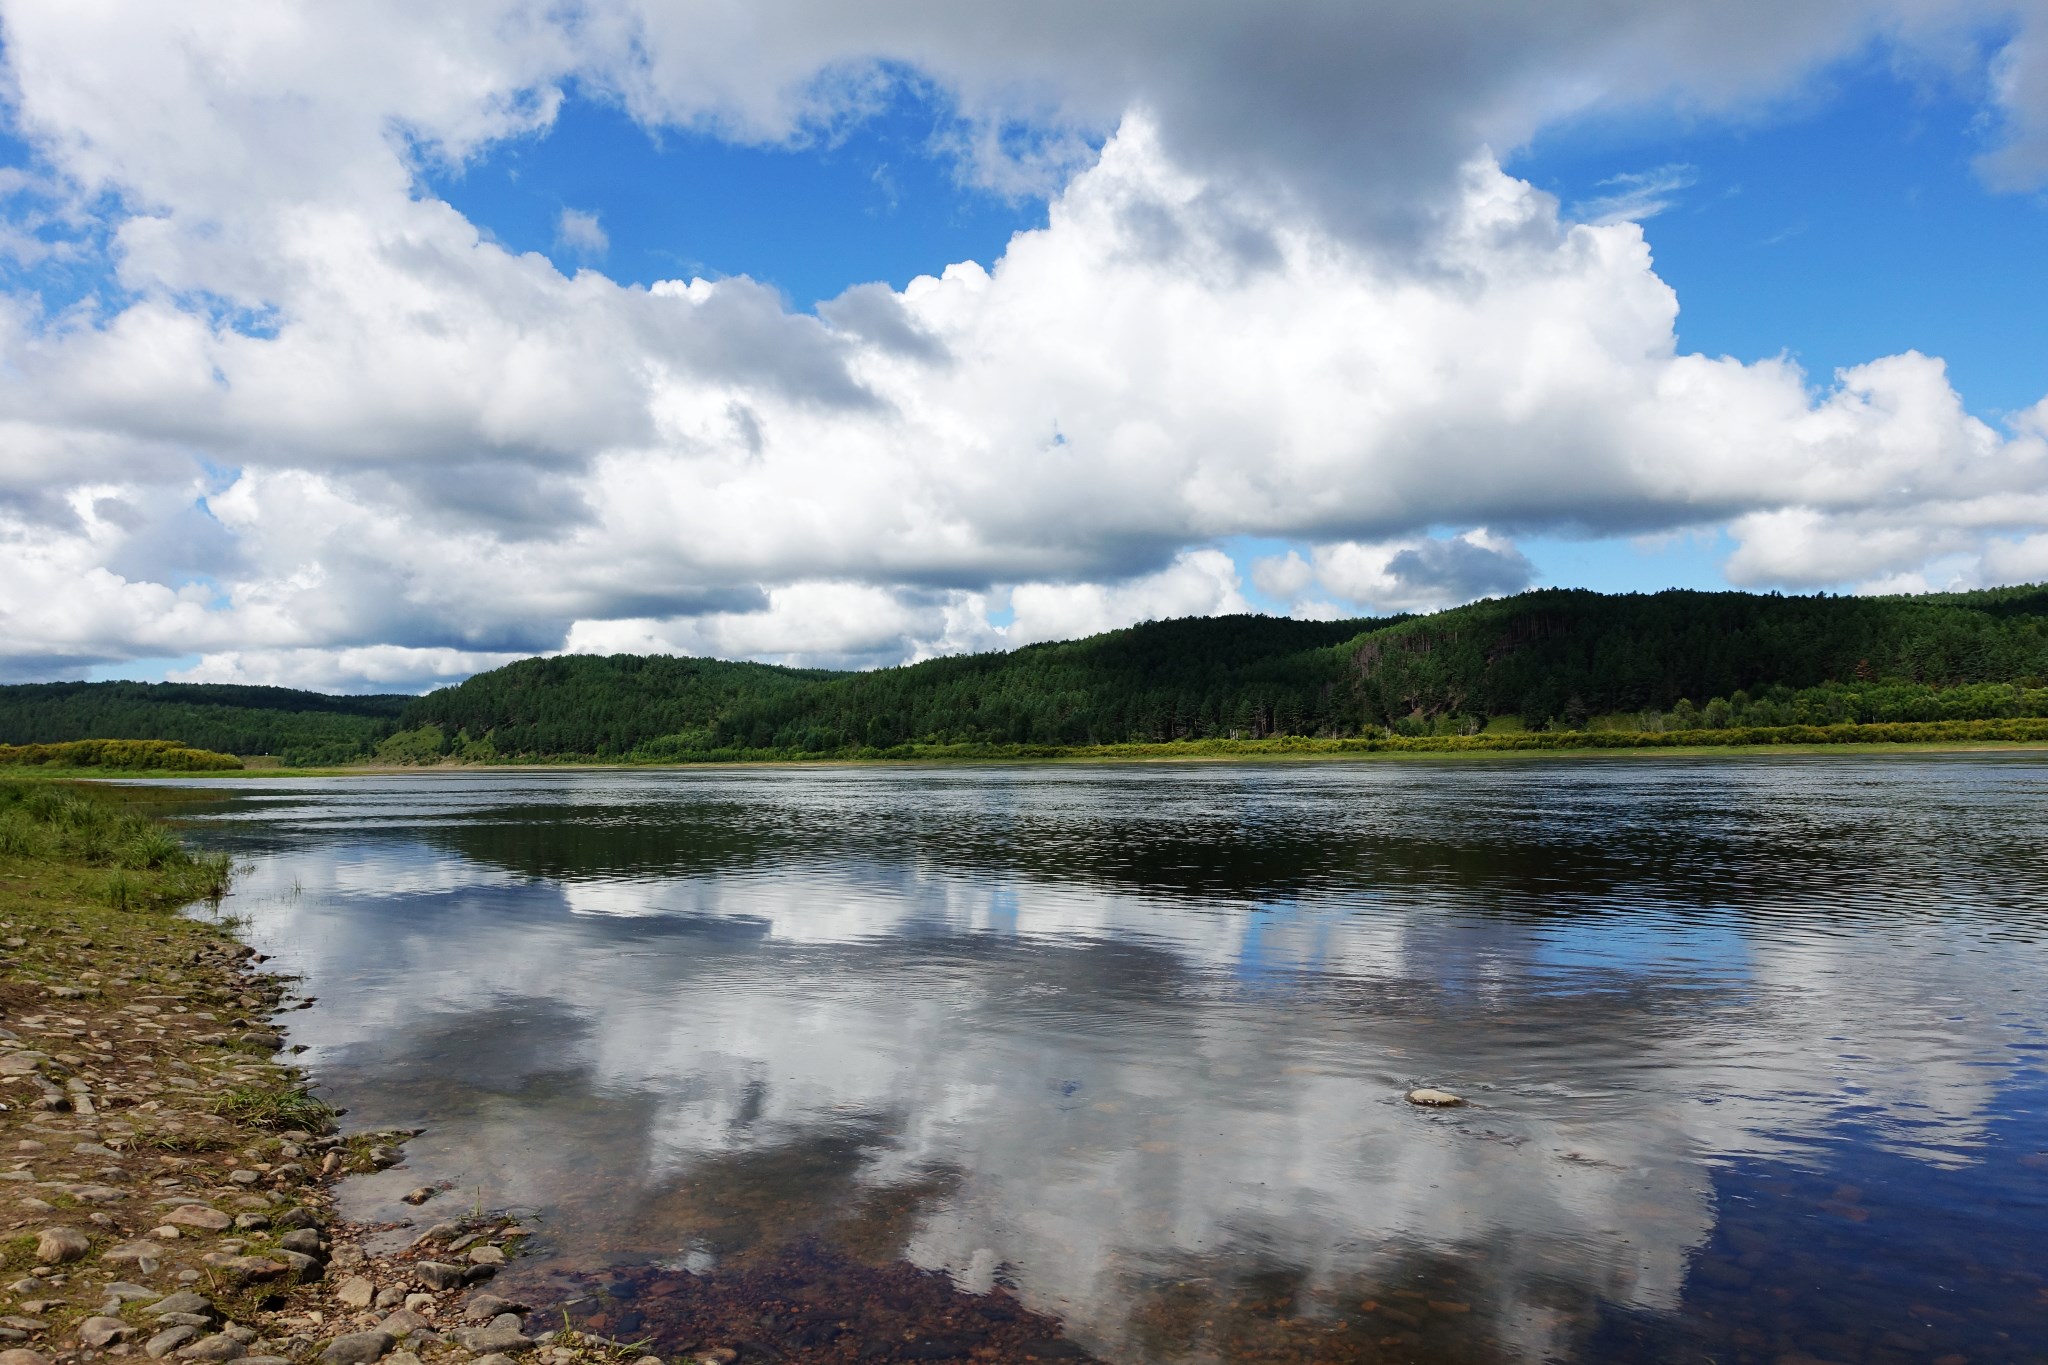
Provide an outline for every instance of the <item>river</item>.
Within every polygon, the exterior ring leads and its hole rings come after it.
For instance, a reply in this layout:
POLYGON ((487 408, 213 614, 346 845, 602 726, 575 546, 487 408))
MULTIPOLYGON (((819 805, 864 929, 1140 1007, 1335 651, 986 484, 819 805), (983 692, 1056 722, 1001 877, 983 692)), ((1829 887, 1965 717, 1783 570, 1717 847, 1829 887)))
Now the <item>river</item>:
MULTIPOLYGON (((317 1004, 285 1016, 304 1063, 353 1124, 422 1126, 403 1167, 348 1183, 352 1217, 424 1223, 438 1206, 518 1207, 543 1233, 507 1281, 533 1293, 643 1268, 708 1286, 764 1265, 918 1266, 977 1296, 999 1286, 1107 1361, 2037 1361, 2048 1358, 2047 1081, 2048 763, 2037 757, 1846 757, 582 771, 450 770, 358 778, 247 781, 182 810, 195 836, 253 862, 225 908, 317 1004), (1423 1084, 1465 1096, 1464 1108, 1424 1111, 1404 1097, 1423 1084), (446 1188, 424 1211, 398 1201, 417 1184, 446 1188)), ((613 1324, 657 1333, 662 1304, 647 1298, 613 1324)))

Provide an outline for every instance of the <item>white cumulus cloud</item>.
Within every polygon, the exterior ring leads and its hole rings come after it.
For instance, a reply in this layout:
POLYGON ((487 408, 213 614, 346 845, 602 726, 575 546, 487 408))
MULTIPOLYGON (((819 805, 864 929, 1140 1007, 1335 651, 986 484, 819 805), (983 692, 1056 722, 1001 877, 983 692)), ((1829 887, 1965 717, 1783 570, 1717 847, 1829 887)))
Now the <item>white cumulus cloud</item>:
MULTIPOLYGON (((1901 46, 1990 20, 2017 24, 1996 58, 1993 111, 2025 147, 2034 19, 2008 5, 1811 3, 1615 10, 1586 0, 1524 12, 1310 5, 1258 19, 1272 62, 1246 61, 1243 8, 1018 6, 997 25, 945 6, 789 7, 757 22, 720 10, 492 3, 174 7, 0 0, 14 121, 48 165, 36 183, 101 230, 109 285, 84 306, 53 308, 25 288, 0 296, 0 597, 10 676, 47 676, 120 659, 203 656, 191 676, 419 687, 498 658, 553 649, 659 649, 860 665, 1056 637, 1163 615, 1247 609, 1225 540, 1273 536, 1305 551, 1252 569, 1255 583, 1303 614, 1425 608, 1528 583, 1516 536, 1730 528, 1735 582, 1789 585, 1993 579, 2033 564, 2048 523, 2048 407, 1995 427, 1969 413, 1937 358, 1905 352, 1832 374, 1678 350, 1674 292, 1655 274, 1637 218, 1678 184, 1671 168, 1626 187, 1632 205, 1574 218, 1494 160, 1550 118, 1658 101, 1734 110, 1877 38, 1901 46), (759 140, 819 137, 873 105, 906 70, 946 90, 979 173, 1057 176, 1045 223, 987 262, 941 262, 903 289, 863 283, 808 314, 746 277, 635 286, 510 251, 421 187, 417 170, 548 128, 569 86, 617 99, 640 118, 759 140)), ((563 211, 562 244, 594 258, 605 244, 595 210, 563 211)))

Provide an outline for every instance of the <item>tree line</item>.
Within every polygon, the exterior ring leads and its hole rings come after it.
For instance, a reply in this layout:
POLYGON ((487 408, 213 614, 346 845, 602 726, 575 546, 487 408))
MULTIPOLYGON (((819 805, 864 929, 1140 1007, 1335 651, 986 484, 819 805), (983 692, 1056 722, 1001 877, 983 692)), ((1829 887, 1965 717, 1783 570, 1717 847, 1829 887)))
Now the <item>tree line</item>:
POLYGON ((1092 637, 854 673, 662 656, 567 656, 524 660, 419 697, 330 697, 281 689, 107 683, 0 687, 0 742, 154 737, 233 754, 277 754, 293 765, 336 763, 372 756, 396 762, 580 759, 654 761, 771 756, 904 754, 955 745, 1023 749, 1302 737, 1326 739, 1634 731, 1639 733, 2028 718, 2048 716, 2048 588, 2033 586, 1965 593, 1865 598, 1681 591, 1617 595, 1546 589, 1422 616, 1313 622, 1249 615, 1153 622, 1092 637))

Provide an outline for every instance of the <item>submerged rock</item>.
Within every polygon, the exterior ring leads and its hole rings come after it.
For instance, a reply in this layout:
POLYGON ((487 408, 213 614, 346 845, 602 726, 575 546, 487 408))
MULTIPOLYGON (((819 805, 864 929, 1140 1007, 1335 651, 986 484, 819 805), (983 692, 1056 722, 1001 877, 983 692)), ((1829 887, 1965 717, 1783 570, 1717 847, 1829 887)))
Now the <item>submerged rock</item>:
POLYGON ((1407 1100, 1412 1104, 1427 1107, 1457 1107, 1466 1104, 1463 1098, 1453 1093, 1438 1089, 1425 1087, 1412 1090, 1407 1094, 1407 1100))

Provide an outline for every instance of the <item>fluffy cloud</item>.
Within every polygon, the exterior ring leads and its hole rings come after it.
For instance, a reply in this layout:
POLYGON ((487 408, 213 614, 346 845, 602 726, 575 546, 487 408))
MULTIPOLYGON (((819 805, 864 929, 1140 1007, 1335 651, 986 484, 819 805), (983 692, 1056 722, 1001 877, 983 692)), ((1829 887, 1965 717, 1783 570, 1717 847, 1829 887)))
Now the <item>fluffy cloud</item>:
MULTIPOLYGON (((1245 533, 1317 547, 1256 571, 1262 589, 1327 615, 1308 585, 1372 609, 1415 609, 1524 585, 1533 571, 1509 538, 1536 529, 1611 535, 1730 523, 1737 582, 1812 584, 1927 572, 1996 576, 2048 525, 2048 406, 1998 431, 1967 413, 1937 360, 1908 352, 1814 383, 1794 366, 1679 353, 1675 301, 1631 221, 1576 222, 1485 155, 1564 111, 1652 99, 1739 102, 1880 31, 1901 42, 1989 13, 1948 5, 1769 5, 1751 16, 1578 4, 1471 26, 1453 12, 1306 6, 1289 24, 1219 6, 1171 22, 1142 4, 1107 16, 1037 5, 996 25, 921 3, 760 19, 681 10, 589 5, 572 25, 543 5, 417 7, 219 6, 197 15, 114 3, 0 3, 16 117, 52 167, 34 193, 59 199, 112 275, 86 304, 59 309, 24 291, 0 299, 0 602, 15 674, 45 674, 119 658, 203 655, 192 675, 407 687, 540 649, 657 649, 862 664, 1074 634, 1157 615, 1246 609, 1235 569, 1211 544, 1245 533), (569 80, 613 92, 639 115, 763 139, 817 134, 911 69, 945 86, 962 110, 962 145, 1019 148, 1065 175, 1043 229, 1019 235, 996 262, 954 264, 901 290, 864 284, 806 315, 746 278, 633 287, 506 251, 416 184, 416 166, 547 125, 569 80)), ((1997 71, 2014 130, 2033 106, 2024 26, 1997 71)), ((564 213, 564 239, 601 250, 597 219, 564 213)))
POLYGON ((1312 583, 1343 600, 1369 611, 1387 613, 1428 611, 1483 597, 1508 595, 1531 586, 1534 567, 1511 542, 1482 528, 1446 539, 1426 537, 1369 544, 1341 542, 1314 547, 1312 565, 1294 553, 1254 566, 1262 588, 1282 600, 1302 600, 1312 583))

